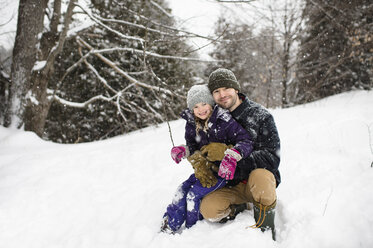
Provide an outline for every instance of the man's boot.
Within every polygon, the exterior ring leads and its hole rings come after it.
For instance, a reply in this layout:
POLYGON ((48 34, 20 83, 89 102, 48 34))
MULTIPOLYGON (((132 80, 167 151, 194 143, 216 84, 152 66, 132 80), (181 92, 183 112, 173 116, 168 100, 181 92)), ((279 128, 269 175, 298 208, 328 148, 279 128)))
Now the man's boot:
POLYGON ((220 220, 219 223, 225 223, 229 220, 234 220, 237 215, 247 209, 247 203, 242 203, 244 204, 234 204, 230 205, 231 213, 230 211, 229 215, 220 220))
POLYGON ((252 227, 260 228, 263 232, 270 229, 272 233, 272 239, 276 241, 275 223, 274 225, 275 213, 276 200, 274 203, 269 206, 265 206, 259 203, 255 202, 254 203, 254 218, 256 222, 256 224, 252 227))

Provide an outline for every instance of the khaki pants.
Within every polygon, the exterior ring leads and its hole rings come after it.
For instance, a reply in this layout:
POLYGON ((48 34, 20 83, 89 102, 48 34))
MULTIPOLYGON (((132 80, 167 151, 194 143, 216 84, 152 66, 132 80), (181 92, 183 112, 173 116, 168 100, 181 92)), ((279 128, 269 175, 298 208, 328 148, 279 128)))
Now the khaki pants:
POLYGON ((200 211, 204 218, 213 221, 218 221, 227 216, 230 212, 230 205, 235 204, 240 204, 248 202, 256 202, 266 206, 273 204, 276 200, 276 181, 273 174, 268 170, 259 168, 254 170, 250 173, 249 178, 247 183, 239 183, 238 185, 231 187, 224 187, 205 196, 202 200, 200 207, 200 211))

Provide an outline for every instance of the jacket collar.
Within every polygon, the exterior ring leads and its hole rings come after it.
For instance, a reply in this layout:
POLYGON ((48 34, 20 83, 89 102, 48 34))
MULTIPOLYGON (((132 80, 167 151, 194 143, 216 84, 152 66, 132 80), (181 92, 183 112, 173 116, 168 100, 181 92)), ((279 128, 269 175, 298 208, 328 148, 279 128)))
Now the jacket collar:
MULTIPOLYGON (((227 113, 229 113, 229 111, 222 108, 217 105, 215 105, 213 109, 213 111, 208 121, 212 123, 214 123, 218 120, 216 119, 221 119, 227 121, 227 113)), ((195 120, 194 115, 191 110, 187 108, 183 111, 182 112, 180 116, 187 121, 187 123, 194 125, 195 125, 195 120)))
POLYGON ((187 108, 188 109, 183 110, 180 115, 181 117, 187 121, 187 123, 195 125, 195 121, 194 116, 191 110, 187 108))
POLYGON ((238 93, 239 98, 242 100, 242 103, 235 109, 230 113, 234 116, 235 116, 239 113, 240 113, 250 104, 249 101, 248 97, 242 93, 238 93))

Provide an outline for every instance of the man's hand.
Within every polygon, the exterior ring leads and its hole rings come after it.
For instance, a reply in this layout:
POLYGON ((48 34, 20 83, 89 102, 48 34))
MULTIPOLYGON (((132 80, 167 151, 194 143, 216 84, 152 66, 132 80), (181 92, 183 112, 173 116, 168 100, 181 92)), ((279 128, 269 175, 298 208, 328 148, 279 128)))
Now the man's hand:
POLYGON ((202 147, 201 150, 202 155, 204 155, 207 159, 207 160, 212 162, 217 161, 222 161, 225 155, 224 152, 228 149, 232 147, 231 145, 229 146, 223 143, 222 143, 213 142, 209 144, 202 147))
POLYGON ((209 188, 213 186, 217 183, 217 178, 212 174, 214 173, 210 170, 213 164, 206 159, 202 154, 200 151, 196 151, 194 154, 189 157, 188 156, 188 160, 192 165, 194 169, 196 178, 198 179, 203 187, 205 187, 209 188))

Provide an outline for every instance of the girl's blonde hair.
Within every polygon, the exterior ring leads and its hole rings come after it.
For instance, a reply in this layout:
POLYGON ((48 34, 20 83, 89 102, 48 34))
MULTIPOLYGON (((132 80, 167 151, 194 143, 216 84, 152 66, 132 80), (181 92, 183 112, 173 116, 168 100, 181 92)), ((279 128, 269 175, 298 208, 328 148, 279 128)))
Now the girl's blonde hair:
POLYGON ((195 116, 194 116, 196 127, 196 132, 198 136, 199 131, 201 130, 205 132, 206 133, 208 131, 209 127, 208 128, 209 119, 211 116, 212 112, 211 110, 210 116, 204 120, 201 119, 195 116))

